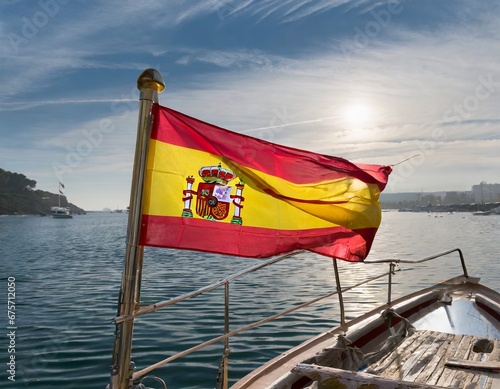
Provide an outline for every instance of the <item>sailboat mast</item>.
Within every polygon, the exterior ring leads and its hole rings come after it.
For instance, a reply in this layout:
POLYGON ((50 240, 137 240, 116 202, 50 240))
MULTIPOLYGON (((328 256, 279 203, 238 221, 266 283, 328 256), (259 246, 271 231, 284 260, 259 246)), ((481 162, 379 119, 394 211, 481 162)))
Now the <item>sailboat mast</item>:
MULTIPOLYGON (((127 234, 126 249, 121 287, 118 302, 118 316, 132 316, 140 300, 140 287, 142 275, 143 253, 143 246, 139 246, 139 240, 142 211, 143 190, 145 177, 148 142, 151 129, 151 112, 153 103, 158 103, 158 93, 164 91, 165 85, 161 75, 156 69, 147 69, 138 77, 137 86, 140 92, 140 101, 138 125, 131 190, 127 234)), ((111 384, 110 389, 128 389, 133 369, 131 362, 132 337, 134 320, 127 320, 116 325, 114 349, 111 370, 111 384)))

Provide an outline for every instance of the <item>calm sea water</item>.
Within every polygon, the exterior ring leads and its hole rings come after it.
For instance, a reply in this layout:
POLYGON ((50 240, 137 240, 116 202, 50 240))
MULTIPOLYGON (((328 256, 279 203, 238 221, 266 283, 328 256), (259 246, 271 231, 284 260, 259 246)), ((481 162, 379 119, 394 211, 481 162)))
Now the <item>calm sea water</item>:
MULTIPOLYGON (((123 262, 127 218, 125 214, 91 213, 66 220, 37 217, 0 217, 0 324, 2 328, 0 339, 0 388, 104 388, 108 381, 113 343, 114 318, 123 262), (6 366, 8 360, 7 277, 15 277, 15 318, 16 382, 9 381, 6 366)), ((383 220, 369 259, 392 258, 417 259, 455 247, 463 249, 470 274, 480 276, 486 285, 499 290, 500 216, 475 216, 465 213, 439 214, 383 212, 383 220)), ((301 254, 275 265, 239 279, 231 284, 231 330, 253 322, 334 289, 333 267, 330 259, 310 254, 301 254)), ((223 293, 221 289, 138 319, 135 326, 133 358, 139 369, 222 333, 224 304, 223 293)), ((237 336, 231 340, 230 379, 234 381, 272 357, 313 335, 338 324, 338 305, 335 296, 305 309, 237 336)), ((146 304, 163 300, 200 288, 254 264, 259 261, 146 248, 142 297, 146 304)), ((213 388, 223 347, 221 342, 183 358, 153 373, 165 379, 169 388, 213 388)), ((458 256, 424 264, 417 269, 407 266, 395 276, 394 296, 461 273, 458 256)), ((352 318, 386 300, 386 290, 380 280, 345 296, 348 318, 352 318)), ((351 285, 366 276, 387 271, 385 267, 340 263, 344 286, 351 285)))

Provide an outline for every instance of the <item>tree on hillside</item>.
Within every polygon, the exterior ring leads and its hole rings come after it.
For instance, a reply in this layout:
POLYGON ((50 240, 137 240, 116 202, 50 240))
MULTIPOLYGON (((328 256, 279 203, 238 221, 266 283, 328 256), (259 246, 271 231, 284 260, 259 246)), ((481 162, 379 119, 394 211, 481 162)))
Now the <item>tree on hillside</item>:
POLYGON ((6 171, 0 168, 0 192, 18 192, 26 190, 34 190, 36 186, 36 181, 28 179, 25 175, 17 173, 6 171))

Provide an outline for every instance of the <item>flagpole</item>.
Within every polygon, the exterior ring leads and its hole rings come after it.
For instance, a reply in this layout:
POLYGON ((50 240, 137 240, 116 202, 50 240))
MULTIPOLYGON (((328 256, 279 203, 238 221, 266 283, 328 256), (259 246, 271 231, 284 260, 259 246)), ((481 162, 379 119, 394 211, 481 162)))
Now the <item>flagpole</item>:
MULTIPOLYGON (((143 189, 144 185, 148 142, 151 129, 151 114, 153 103, 158 103, 158 96, 165 88, 165 84, 160 73, 154 69, 145 69, 137 80, 137 86, 140 92, 140 103, 138 119, 138 125, 130 199, 125 259, 120 292, 118 300, 118 316, 131 316, 136 308, 140 300, 140 288, 142 272, 143 254, 143 246, 139 246, 139 240, 142 212, 143 189)), ((131 360, 132 336, 133 332, 133 320, 129 320, 116 325, 114 348, 111 369, 111 384, 110 389, 128 389, 133 370, 133 364, 131 360)))

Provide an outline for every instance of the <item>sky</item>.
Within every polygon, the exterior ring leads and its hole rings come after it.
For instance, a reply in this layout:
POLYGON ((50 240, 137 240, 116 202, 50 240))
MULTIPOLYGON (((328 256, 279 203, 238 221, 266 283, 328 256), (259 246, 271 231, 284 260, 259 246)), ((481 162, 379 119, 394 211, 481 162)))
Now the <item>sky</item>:
POLYGON ((87 210, 125 208, 129 201, 139 102, 136 81, 144 69, 157 68, 168 86, 159 96, 160 104, 224 128, 277 143, 348 159, 354 162, 395 165, 385 192, 465 191, 481 182, 500 183, 500 3, 496 0, 401 0, 387 1, 343 0, 179 0, 175 1, 73 0, 1 0, 0 5, 0 169, 20 173, 37 182, 36 188, 57 193, 60 180, 69 201, 87 210))

